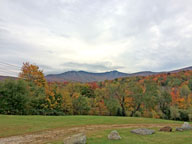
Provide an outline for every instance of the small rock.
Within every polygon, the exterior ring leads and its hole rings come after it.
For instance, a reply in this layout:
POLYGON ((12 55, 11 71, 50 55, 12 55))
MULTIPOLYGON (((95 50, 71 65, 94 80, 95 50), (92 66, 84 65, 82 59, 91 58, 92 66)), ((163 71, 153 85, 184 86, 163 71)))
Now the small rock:
POLYGON ((86 144, 86 135, 82 133, 78 134, 72 136, 65 139, 64 140, 64 144, 86 144))
POLYGON ((192 128, 188 122, 184 122, 184 124, 180 127, 184 130, 192 130, 192 128))
POLYGON ((182 128, 176 128, 176 132, 177 131, 181 132, 185 130, 182 128))
POLYGON ((113 131, 108 135, 108 139, 111 140, 120 140, 121 138, 119 134, 115 129, 114 131, 113 131))
POLYGON ((170 126, 166 126, 162 128, 161 127, 160 131, 167 132, 172 132, 172 128, 170 126))
POLYGON ((152 130, 144 128, 141 128, 137 129, 131 130, 131 134, 132 133, 143 135, 150 135, 155 133, 155 130, 152 130))

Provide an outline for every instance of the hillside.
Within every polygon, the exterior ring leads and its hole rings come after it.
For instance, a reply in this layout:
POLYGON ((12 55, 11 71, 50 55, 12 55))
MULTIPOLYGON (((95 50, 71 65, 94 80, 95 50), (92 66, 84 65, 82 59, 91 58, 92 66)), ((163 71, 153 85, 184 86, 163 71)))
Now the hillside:
MULTIPOLYGON (((158 74, 151 73, 151 75, 145 76, 131 76, 99 82, 79 83, 81 82, 65 82, 57 83, 51 82, 47 83, 44 78, 36 79, 37 77, 36 73, 32 76, 30 70, 26 75, 27 77, 18 81, 13 80, 1 82, 0 87, 0 95, 2 95, 0 98, 0 114, 24 115, 28 114, 33 115, 86 115, 121 116, 158 118, 167 119, 188 121, 192 121, 192 71, 188 70, 187 71, 158 73, 158 74)), ((109 73, 106 75, 118 76, 121 74, 116 71, 109 73)), ((143 75, 151 72, 144 72, 142 73, 137 73, 134 75, 143 75)), ((99 74, 93 73, 96 75, 102 76, 106 74, 99 74)), ((90 73, 80 72, 88 75, 90 73)))
MULTIPOLYGON (((169 71, 160 72, 144 71, 133 73, 123 73, 115 70, 113 71, 100 73, 96 73, 83 71, 69 71, 59 74, 50 74, 46 76, 47 81, 50 82, 64 82, 68 81, 79 82, 96 82, 107 80, 112 80, 118 78, 128 77, 137 76, 145 76, 154 75, 162 73, 176 73, 181 71, 185 71, 192 70, 192 66, 190 67, 188 67, 175 70, 169 71)), ((0 81, 3 80, 10 78, 12 79, 16 79, 16 77, 4 76, 0 76, 0 81)))
POLYGON ((47 75, 46 78, 48 81, 60 81, 58 82, 67 81, 72 81, 85 82, 102 81, 106 80, 110 80, 121 77, 128 77, 129 75, 130 74, 123 73, 116 71, 107 72, 101 73, 94 73, 82 71, 70 71, 60 74, 55 74, 47 75))
POLYGON ((187 67, 185 68, 179 69, 171 71, 159 72, 144 71, 133 73, 124 73, 117 71, 113 71, 101 73, 95 73, 83 71, 70 71, 59 74, 51 74, 46 76, 46 79, 50 82, 56 81, 59 82, 69 81, 86 82, 93 82, 97 81, 112 80, 116 78, 126 77, 139 76, 146 76, 163 73, 173 73, 177 72, 182 71, 192 70, 192 67, 187 67))
POLYGON ((69 81, 86 82, 93 82, 97 81, 112 80, 118 78, 124 77, 139 76, 147 76, 149 75, 158 74, 158 73, 147 71, 140 72, 128 74, 129 73, 124 73, 116 71, 113 71, 101 73, 94 73, 83 71, 70 71, 60 74, 51 74, 46 76, 46 79, 50 82, 55 81, 60 82, 69 81))
POLYGON ((0 81, 7 79, 18 79, 16 77, 6 76, 0 76, 0 81))

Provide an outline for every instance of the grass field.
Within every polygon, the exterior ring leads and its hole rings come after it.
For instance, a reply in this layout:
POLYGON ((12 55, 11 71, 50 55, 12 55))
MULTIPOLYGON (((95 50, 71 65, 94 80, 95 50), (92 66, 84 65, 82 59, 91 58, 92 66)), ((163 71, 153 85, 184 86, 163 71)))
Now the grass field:
MULTIPOLYGON (((88 136, 87 143, 90 144, 192 144, 192 133, 191 131, 179 132, 171 132, 173 133, 165 132, 159 132, 157 128, 152 128, 156 130, 156 132, 155 134, 146 136, 138 135, 130 133, 130 130, 132 129, 117 129, 122 138, 121 140, 113 141, 108 140, 107 137, 107 135, 114 129, 99 131, 92 133, 88 134, 88 136)), ((59 141, 52 142, 52 144, 62 144, 62 140, 57 140, 59 141)))
POLYGON ((122 138, 120 141, 111 141, 107 139, 107 135, 109 134, 111 130, 109 130, 99 131, 89 135, 88 140, 88 144, 192 144, 192 133, 191 131, 179 132, 171 132, 173 133, 165 132, 159 132, 157 128, 152 128, 156 130, 156 132, 155 134, 146 136, 138 135, 130 133, 130 130, 132 129, 118 129, 118 131, 122 138))
MULTIPOLYGON (((118 117, 96 116, 14 116, 0 115, 0 137, 6 137, 16 135, 28 134, 32 133, 43 132, 47 130, 63 129, 67 128, 92 125, 106 125, 109 127, 106 129, 98 129, 91 131, 87 132, 87 140, 88 144, 146 144, 154 144, 158 143, 167 144, 178 144, 183 143, 188 144, 192 144, 192 131, 178 132, 167 133, 165 132, 159 132, 159 127, 151 127, 156 130, 156 134, 148 136, 143 136, 137 135, 130 133, 131 128, 125 128, 123 127, 119 128, 115 128, 120 134, 122 138, 120 141, 108 141, 107 136, 111 130, 115 129, 109 126, 114 124, 121 125, 127 124, 134 125, 143 125, 147 124, 168 125, 176 124, 180 125, 184 122, 165 120, 158 119, 142 118, 118 117)), ((57 144, 62 143, 62 139, 54 139, 50 142, 57 144)))

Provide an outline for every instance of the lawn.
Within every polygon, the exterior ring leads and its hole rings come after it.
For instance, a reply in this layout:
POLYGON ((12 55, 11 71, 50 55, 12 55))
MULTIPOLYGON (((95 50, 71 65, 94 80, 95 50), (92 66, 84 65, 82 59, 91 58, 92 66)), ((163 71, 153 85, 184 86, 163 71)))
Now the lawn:
MULTIPOLYGON (((77 126, 94 125, 101 125, 122 124, 163 124, 167 125, 172 124, 181 124, 184 122, 165 120, 160 119, 144 118, 125 117, 103 116, 16 116, 0 115, 0 137, 5 137, 9 136, 25 134, 38 132, 42 132, 46 130, 52 130, 57 129, 68 128, 77 126)), ((159 128, 153 127, 155 128, 151 128, 156 130, 156 134, 148 136, 142 136, 130 133, 131 128, 116 128, 120 134, 122 138, 120 141, 108 141, 107 136, 113 128, 91 131, 87 133, 87 140, 88 144, 145 144, 154 144, 158 143, 165 144, 178 144, 183 143, 188 144, 192 144, 192 131, 178 132, 167 133, 158 131, 159 128)), ((63 142, 57 139, 55 142, 54 140, 51 142, 58 144, 63 142)))
POLYGON ((63 128, 68 127, 86 125, 93 125, 104 124, 108 125, 113 124, 158 124, 165 123, 170 124, 168 123, 173 123, 177 124, 182 122, 157 119, 145 118, 124 117, 118 117, 110 116, 112 117, 106 116, 20 116, 4 115, 0 115, 0 137, 4 137, 9 136, 22 134, 41 131, 49 129, 63 128))
MULTIPOLYGON (((143 136, 130 133, 130 130, 132 129, 119 129, 117 130, 122 138, 121 140, 112 141, 107 139, 107 135, 109 134, 111 130, 107 130, 101 131, 96 132, 89 135, 88 134, 88 138, 87 143, 90 144, 192 144, 192 133, 191 131, 177 132, 176 131, 169 133, 171 132, 159 132, 157 128, 152 128, 156 130, 156 133, 152 135, 143 136)), ((57 143, 59 144, 59 142, 57 143)))
MULTIPOLYGON (((175 127, 173 130, 173 132, 160 132, 159 129, 154 127, 155 128, 150 128, 156 130, 156 133, 152 135, 148 135, 144 136, 142 135, 137 135, 130 132, 131 129, 134 129, 132 128, 126 128, 116 129, 119 133, 122 139, 120 140, 108 140, 107 136, 113 129, 103 130, 94 132, 87 134, 87 144, 192 144, 192 131, 188 131, 180 132, 175 131, 175 127)), ((61 140, 56 140, 58 141, 53 141, 49 143, 51 144, 63 144, 63 141, 61 140)))

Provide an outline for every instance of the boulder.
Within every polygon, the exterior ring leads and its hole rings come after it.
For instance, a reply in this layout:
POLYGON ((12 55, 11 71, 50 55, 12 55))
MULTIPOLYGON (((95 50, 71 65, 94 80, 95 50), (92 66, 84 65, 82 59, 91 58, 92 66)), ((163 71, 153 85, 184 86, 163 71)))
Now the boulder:
POLYGON ((155 133, 155 130, 152 130, 144 128, 141 128, 137 129, 131 130, 131 134, 132 133, 143 135, 151 135, 155 133))
POLYGON ((187 130, 192 130, 192 128, 188 122, 184 122, 184 123, 180 128, 176 128, 176 131, 180 131, 181 132, 187 130))
POLYGON ((181 132, 185 130, 182 128, 176 128, 176 132, 177 131, 181 132))
POLYGON ((167 132, 172 132, 172 128, 170 126, 166 126, 162 128, 161 127, 160 131, 167 132))
POLYGON ((180 127, 184 130, 192 130, 192 128, 188 122, 184 122, 184 124, 180 127))
POLYGON ((108 135, 108 139, 111 140, 120 140, 121 138, 119 134, 115 129, 114 131, 113 131, 108 135))
POLYGON ((64 140, 64 144, 86 144, 86 135, 82 133, 78 134, 77 134, 69 137, 65 139, 64 140))

